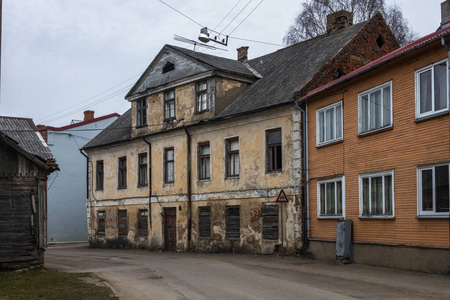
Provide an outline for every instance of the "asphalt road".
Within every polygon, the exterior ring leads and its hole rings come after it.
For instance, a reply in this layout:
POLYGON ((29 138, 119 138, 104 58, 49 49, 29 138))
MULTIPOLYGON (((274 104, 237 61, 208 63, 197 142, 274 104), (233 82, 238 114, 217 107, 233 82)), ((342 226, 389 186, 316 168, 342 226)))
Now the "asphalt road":
POLYGON ((422 299, 450 299, 450 276, 404 271, 356 264, 342 265, 338 263, 309 260, 296 257, 257 256, 249 255, 156 252, 141 250, 90 249, 85 245, 61 245, 48 248, 45 254, 45 265, 47 269, 68 272, 92 272, 106 281, 120 299, 296 299, 346 299, 353 298, 376 299, 385 298, 422 299))

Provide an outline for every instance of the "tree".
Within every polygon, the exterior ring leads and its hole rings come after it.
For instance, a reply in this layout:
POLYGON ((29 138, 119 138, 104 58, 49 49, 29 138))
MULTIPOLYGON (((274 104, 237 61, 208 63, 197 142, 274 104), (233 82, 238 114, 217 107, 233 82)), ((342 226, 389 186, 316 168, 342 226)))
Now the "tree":
POLYGON ((370 18, 378 11, 382 14, 400 45, 404 45, 416 39, 417 35, 408 24, 407 20, 404 18, 400 7, 396 4, 386 7, 385 0, 309 0, 301 4, 302 8, 287 32, 283 39, 284 44, 291 45, 310 38, 326 33, 326 15, 343 9, 353 13, 353 22, 358 23, 366 20, 370 18))

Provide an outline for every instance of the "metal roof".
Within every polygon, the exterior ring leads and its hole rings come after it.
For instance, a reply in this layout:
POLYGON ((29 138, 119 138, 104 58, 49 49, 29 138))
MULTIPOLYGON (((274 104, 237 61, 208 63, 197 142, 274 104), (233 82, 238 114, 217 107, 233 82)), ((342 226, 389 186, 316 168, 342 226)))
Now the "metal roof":
POLYGON ((35 156, 39 157, 45 161, 54 161, 55 159, 49 148, 38 131, 32 119, 28 118, 12 117, 0 116, 0 131, 1 131, 10 138, 18 143, 19 147, 35 156))

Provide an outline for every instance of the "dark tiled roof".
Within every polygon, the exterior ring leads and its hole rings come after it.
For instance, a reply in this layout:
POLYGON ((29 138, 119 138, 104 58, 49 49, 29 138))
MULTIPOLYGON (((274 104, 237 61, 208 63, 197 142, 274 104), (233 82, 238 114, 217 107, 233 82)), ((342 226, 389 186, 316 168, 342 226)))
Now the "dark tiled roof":
POLYGON ((18 146, 29 153, 42 159, 45 161, 55 161, 54 157, 49 148, 38 131, 32 119, 27 118, 9 117, 0 116, 0 130, 10 138, 18 143, 18 146))
POLYGON ((115 143, 126 141, 131 139, 131 128, 132 124, 131 113, 131 109, 126 112, 107 127, 103 130, 95 137, 83 147, 83 149, 94 148, 94 147, 105 146, 110 144, 115 143))
POLYGON ((346 75, 319 87, 311 91, 303 97, 298 100, 304 101, 312 97, 333 87, 348 81, 356 77, 366 73, 384 64, 400 57, 415 50, 430 44, 438 40, 442 37, 446 37, 450 35, 450 27, 446 27, 438 31, 425 36, 402 47, 395 50, 384 56, 379 58, 364 66, 346 75))
POLYGON ((255 74, 248 69, 243 63, 236 60, 225 58, 220 57, 202 53, 171 45, 166 45, 166 47, 171 48, 204 64, 215 70, 224 71, 224 72, 233 73, 246 76, 255 77, 255 74))
POLYGON ((348 27, 339 34, 329 35, 323 35, 291 46, 261 57, 248 61, 249 65, 264 77, 251 85, 237 97, 235 101, 224 110, 217 118, 221 118, 262 109, 277 105, 294 101, 294 93, 299 90, 308 83, 319 70, 323 66, 339 52, 358 32, 368 21, 348 27))

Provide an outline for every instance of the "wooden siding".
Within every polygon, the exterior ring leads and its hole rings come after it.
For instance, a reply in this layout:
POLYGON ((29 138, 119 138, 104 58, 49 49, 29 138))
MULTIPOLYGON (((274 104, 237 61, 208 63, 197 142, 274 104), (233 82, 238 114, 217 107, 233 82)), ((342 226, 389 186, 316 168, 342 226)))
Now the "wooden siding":
POLYGON ((336 219, 318 219, 317 214, 317 179, 333 176, 345 176, 345 219, 353 221, 353 241, 434 246, 450 246, 449 237, 449 219, 417 219, 417 166, 450 161, 449 144, 449 115, 437 116, 417 123, 415 117, 415 70, 446 58, 448 53, 437 43, 422 50, 417 50, 410 54, 316 97, 308 101, 308 147, 310 234, 310 238, 336 240, 336 219), (359 173, 394 170, 394 204, 395 217, 390 219, 375 219, 359 218, 359 173), (392 128, 363 136, 358 136, 358 94, 392 80, 393 114, 392 128), (316 148, 316 110, 341 100, 343 101, 343 141, 316 148))

